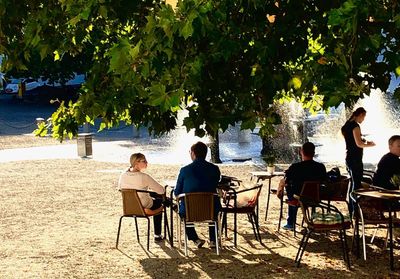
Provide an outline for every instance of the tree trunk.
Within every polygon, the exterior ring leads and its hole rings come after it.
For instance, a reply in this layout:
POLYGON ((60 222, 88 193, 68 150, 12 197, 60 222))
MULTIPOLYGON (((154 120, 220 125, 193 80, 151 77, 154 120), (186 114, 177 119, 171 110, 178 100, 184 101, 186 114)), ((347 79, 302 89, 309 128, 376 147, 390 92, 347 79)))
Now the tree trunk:
POLYGON ((268 154, 273 150, 272 139, 271 137, 262 137, 262 146, 261 155, 266 155, 268 154))
POLYGON ((219 143, 219 135, 217 131, 214 135, 209 135, 210 142, 209 147, 211 151, 211 162, 216 163, 222 163, 221 158, 220 160, 219 143))

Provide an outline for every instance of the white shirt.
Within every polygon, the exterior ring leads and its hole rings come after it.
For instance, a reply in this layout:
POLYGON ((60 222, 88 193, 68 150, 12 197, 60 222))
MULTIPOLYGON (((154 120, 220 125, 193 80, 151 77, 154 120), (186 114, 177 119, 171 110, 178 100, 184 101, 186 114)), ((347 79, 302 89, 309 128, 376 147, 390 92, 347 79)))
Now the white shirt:
MULTIPOLYGON (((157 182, 149 175, 145 173, 139 171, 131 172, 128 170, 120 175, 119 181, 118 185, 119 189, 129 189, 144 190, 153 191, 159 194, 165 194, 165 188, 157 182)), ((153 205, 153 200, 148 193, 138 193, 139 198, 144 208, 151 208, 153 205)))

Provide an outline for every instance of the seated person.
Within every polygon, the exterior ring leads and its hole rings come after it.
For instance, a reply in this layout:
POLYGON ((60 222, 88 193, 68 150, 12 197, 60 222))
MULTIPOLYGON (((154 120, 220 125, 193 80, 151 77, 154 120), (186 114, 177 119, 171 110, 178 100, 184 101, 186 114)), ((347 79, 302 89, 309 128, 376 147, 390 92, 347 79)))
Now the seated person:
MULTIPOLYGON (((217 189, 220 178, 220 171, 218 166, 206 161, 207 149, 207 145, 202 142, 197 142, 191 146, 190 155, 193 162, 190 164, 181 168, 174 191, 175 197, 182 193, 201 192, 206 192, 217 193, 217 189)), ((189 240, 193 241, 198 248, 200 248, 204 245, 205 241, 199 238, 194 227, 186 227, 186 233, 189 240)), ((209 236, 210 242, 209 244, 210 248, 215 248, 215 233, 213 227, 209 227, 209 236)), ((220 209, 220 203, 219 198, 215 198, 215 216, 217 216, 220 209)), ((182 217, 185 213, 184 205, 180 204, 179 208, 179 212, 182 217)))
POLYGON ((294 197, 294 195, 299 195, 302 189, 303 183, 306 181, 325 181, 327 177, 326 169, 324 165, 321 163, 314 161, 313 158, 315 154, 315 148, 314 143, 308 142, 303 144, 301 148, 300 153, 302 161, 297 163, 293 163, 285 172, 285 177, 281 180, 280 185, 285 185, 289 203, 288 212, 287 224, 282 228, 289 230, 294 230, 294 229, 298 207, 293 205, 297 205, 297 201, 294 197))
POLYGON ((400 135, 393 135, 388 141, 389 148, 389 152, 382 157, 377 166, 376 172, 373 178, 373 185, 387 189, 392 190, 400 188, 393 184, 391 180, 394 175, 400 175, 400 158, 399 160, 400 152, 400 135))
MULTIPOLYGON (((131 189, 152 191, 155 192, 154 194, 142 193, 139 192, 138 195, 143 207, 147 209, 154 210, 160 210, 162 206, 163 199, 161 195, 165 194, 165 188, 157 182, 149 175, 141 171, 147 168, 147 161, 145 157, 142 153, 135 153, 130 156, 130 167, 124 172, 120 176, 118 185, 119 189, 131 189)), ((158 214, 153 216, 154 233, 154 237, 155 241, 160 241, 164 239, 161 234, 162 226, 162 215, 158 214)))

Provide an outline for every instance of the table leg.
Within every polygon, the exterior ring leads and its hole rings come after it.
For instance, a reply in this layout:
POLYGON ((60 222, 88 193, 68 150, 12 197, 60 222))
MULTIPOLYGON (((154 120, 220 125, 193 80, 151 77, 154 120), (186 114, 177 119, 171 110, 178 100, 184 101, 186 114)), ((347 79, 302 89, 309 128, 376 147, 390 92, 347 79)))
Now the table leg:
POLYGON ((391 270, 394 270, 394 265, 393 248, 393 234, 392 229, 393 225, 392 221, 392 211, 390 206, 389 208, 389 228, 390 246, 390 266, 391 270))
POLYGON ((265 221, 267 220, 267 216, 269 207, 270 196, 271 190, 271 181, 272 177, 270 178, 269 179, 268 188, 267 199, 266 208, 265 217, 265 221))
POLYGON ((173 237, 174 239, 173 231, 174 233, 173 228, 173 191, 171 191, 170 196, 171 201, 170 212, 170 244, 172 248, 174 244, 173 243, 173 237))

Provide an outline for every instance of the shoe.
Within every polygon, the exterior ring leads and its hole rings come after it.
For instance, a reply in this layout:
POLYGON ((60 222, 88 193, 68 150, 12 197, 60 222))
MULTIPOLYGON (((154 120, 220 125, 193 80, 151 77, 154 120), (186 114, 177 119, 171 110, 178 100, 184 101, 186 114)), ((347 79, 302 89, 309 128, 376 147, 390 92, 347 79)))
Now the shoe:
POLYGON ((205 241, 206 240, 198 239, 194 241, 194 244, 198 247, 196 248, 200 248, 204 245, 205 241))
POLYGON ((283 226, 283 229, 293 231, 294 229, 293 225, 285 224, 287 225, 283 226))
POLYGON ((210 241, 209 244, 209 248, 216 248, 216 243, 214 241, 210 241))
POLYGON ((164 238, 164 237, 160 235, 156 235, 155 234, 154 239, 155 242, 159 242, 165 239, 164 238))

